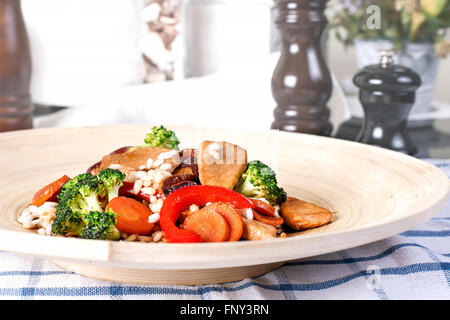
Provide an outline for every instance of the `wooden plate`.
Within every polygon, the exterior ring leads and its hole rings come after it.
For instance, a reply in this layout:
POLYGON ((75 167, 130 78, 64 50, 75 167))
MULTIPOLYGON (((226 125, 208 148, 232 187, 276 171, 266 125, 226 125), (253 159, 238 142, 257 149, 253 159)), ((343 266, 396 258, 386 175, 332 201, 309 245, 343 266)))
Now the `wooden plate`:
POLYGON ((444 173, 431 165, 411 157, 379 148, 330 138, 274 131, 249 131, 188 127, 173 127, 184 147, 197 147, 202 140, 227 140, 248 149, 249 160, 261 159, 277 171, 279 181, 289 195, 324 206, 335 212, 333 223, 323 227, 299 233, 288 238, 262 241, 243 241, 235 243, 166 244, 104 241, 42 236, 22 228, 16 220, 22 209, 28 205, 35 191, 64 174, 73 176, 84 171, 105 154, 122 146, 140 144, 151 124, 79 128, 29 130, 0 134, 0 250, 47 257, 63 267, 91 277, 110 280, 150 284, 200 284, 233 281, 262 274, 290 260, 322 254, 357 246, 385 238, 408 230, 424 222, 440 211, 446 203, 449 191, 449 181, 444 173))

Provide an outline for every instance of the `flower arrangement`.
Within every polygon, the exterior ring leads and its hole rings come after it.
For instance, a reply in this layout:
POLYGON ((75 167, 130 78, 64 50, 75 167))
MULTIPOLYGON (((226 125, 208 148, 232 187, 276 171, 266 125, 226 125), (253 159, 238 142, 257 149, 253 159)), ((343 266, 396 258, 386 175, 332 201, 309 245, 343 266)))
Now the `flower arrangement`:
POLYGON ((353 44, 355 39, 383 39, 393 41, 395 50, 400 50, 407 42, 429 42, 434 43, 437 55, 444 58, 450 51, 450 44, 445 38, 446 29, 450 27, 450 0, 335 0, 331 0, 328 5, 327 14, 330 21, 330 28, 335 30, 336 37, 347 46, 353 44), (375 28, 367 22, 374 13, 367 9, 374 6, 378 8, 379 18, 379 27, 375 28))

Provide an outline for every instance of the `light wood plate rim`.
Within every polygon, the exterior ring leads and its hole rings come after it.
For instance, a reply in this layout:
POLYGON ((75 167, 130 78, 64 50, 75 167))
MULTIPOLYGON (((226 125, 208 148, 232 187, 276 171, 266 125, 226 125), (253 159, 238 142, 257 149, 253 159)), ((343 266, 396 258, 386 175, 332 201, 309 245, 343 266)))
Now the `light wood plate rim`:
MULTIPOLYGON (((153 244, 101 241, 55 237, 45 237, 31 233, 0 229, 0 250, 35 255, 68 262, 94 264, 120 268, 124 267, 140 269, 163 269, 174 270, 179 269, 181 262, 186 269, 208 269, 254 265, 280 262, 338 251, 383 239, 408 230, 428 220, 442 209, 448 200, 450 185, 449 180, 442 171, 421 160, 391 151, 379 148, 336 139, 268 130, 241 130, 254 134, 266 134, 290 137, 295 141, 305 139, 312 143, 333 144, 343 148, 356 148, 363 152, 368 152, 376 156, 383 156, 396 161, 403 161, 420 166, 426 166, 428 170, 434 170, 440 185, 427 205, 391 220, 349 230, 336 230, 328 233, 325 238, 323 233, 301 235, 288 238, 253 242, 184 244, 153 244), (132 260, 125 253, 130 251, 134 253, 132 260), (264 252, 271 253, 264 256, 264 252), (165 256, 154 260, 161 255, 165 256)), ((112 130, 132 130, 150 126, 144 123, 143 125, 116 125, 104 127, 56 128, 25 130, 0 134, 0 140, 14 140, 37 133, 54 135, 58 132, 74 132, 83 129, 94 132, 100 128, 108 128, 112 130)))

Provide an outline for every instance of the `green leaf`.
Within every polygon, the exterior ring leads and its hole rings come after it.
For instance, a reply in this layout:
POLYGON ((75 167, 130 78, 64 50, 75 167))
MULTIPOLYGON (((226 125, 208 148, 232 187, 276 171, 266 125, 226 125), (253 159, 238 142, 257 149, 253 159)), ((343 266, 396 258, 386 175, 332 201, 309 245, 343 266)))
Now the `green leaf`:
POLYGON ((410 32, 409 36, 410 40, 415 40, 418 30, 422 24, 426 21, 426 16, 420 11, 414 11, 412 15, 412 19, 411 23, 410 32))
POLYGON ((422 10, 433 16, 438 16, 443 10, 447 2, 447 0, 421 0, 420 2, 422 10))

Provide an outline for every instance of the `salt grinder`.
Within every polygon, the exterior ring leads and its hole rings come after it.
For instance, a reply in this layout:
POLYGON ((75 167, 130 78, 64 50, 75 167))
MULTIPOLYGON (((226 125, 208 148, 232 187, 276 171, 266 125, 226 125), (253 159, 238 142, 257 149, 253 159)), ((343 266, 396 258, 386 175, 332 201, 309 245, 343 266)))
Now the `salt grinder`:
POLYGON ((360 88, 359 97, 364 110, 364 119, 362 129, 357 139, 358 142, 374 145, 413 155, 417 153, 417 149, 410 138, 408 128, 407 121, 409 113, 415 101, 415 91, 421 84, 421 77, 410 69, 403 66, 393 64, 393 51, 385 50, 379 51, 380 57, 380 63, 366 66, 354 76, 353 81, 356 86, 360 88))

